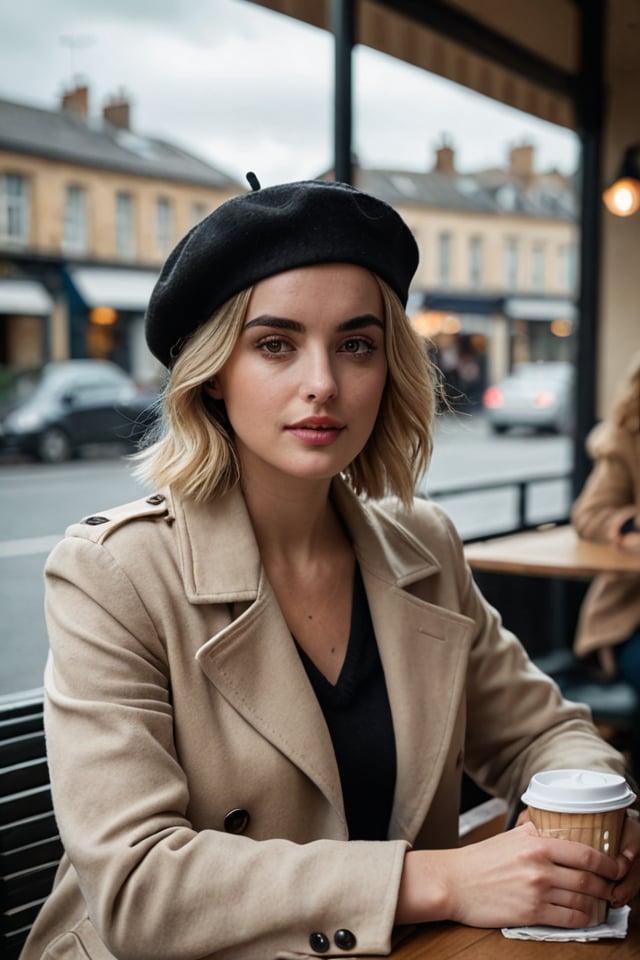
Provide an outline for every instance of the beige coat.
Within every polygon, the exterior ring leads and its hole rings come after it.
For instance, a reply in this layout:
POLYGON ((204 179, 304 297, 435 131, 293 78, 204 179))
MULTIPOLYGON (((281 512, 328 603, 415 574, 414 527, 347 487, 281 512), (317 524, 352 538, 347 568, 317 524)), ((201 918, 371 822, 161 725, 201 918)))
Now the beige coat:
POLYGON ((440 848, 456 845, 460 782, 464 765, 486 788, 516 798, 536 769, 573 764, 622 771, 622 758, 598 739, 583 708, 563 702, 555 687, 528 662, 521 648, 476 591, 451 522, 437 507, 420 501, 411 515, 389 505, 364 505, 340 482, 334 484, 334 499, 355 543, 386 677, 397 746, 397 785, 387 841, 348 843, 339 777, 328 731, 283 617, 265 576, 240 491, 205 506, 181 503, 168 494, 159 502, 141 501, 106 513, 106 522, 74 525, 47 561, 47 610, 52 650, 46 672, 46 723, 55 806, 66 854, 53 892, 26 945, 22 960, 224 960, 269 960, 310 956, 309 934, 323 931, 331 942, 330 954, 347 955, 333 945, 333 932, 345 927, 356 936, 355 954, 387 954, 392 944, 394 914, 404 855, 409 846, 440 848), (251 815, 244 835, 224 832, 225 814, 240 807, 251 815))
MULTIPOLYGON (((629 517, 635 517, 636 525, 640 530, 640 432, 602 424, 594 429, 588 440, 588 448, 595 460, 594 468, 572 510, 572 522, 578 534, 585 539, 603 542, 607 541, 607 531, 612 525, 617 528, 629 517)), ((583 657, 597 650, 606 674, 613 675, 615 671, 614 659, 610 648, 626 640, 640 624, 640 577, 632 574, 603 575, 595 578, 588 590, 580 612, 574 647, 577 656, 583 657)))

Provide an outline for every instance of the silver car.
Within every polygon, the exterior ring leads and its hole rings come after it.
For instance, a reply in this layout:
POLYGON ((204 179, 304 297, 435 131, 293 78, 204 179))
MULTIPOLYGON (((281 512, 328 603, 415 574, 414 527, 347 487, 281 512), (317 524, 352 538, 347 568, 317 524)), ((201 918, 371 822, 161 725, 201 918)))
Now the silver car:
POLYGON ((503 433, 510 428, 527 427, 542 431, 550 430, 559 433, 570 433, 573 427, 575 370, 570 362, 559 362, 520 363, 501 383, 487 387, 483 395, 483 406, 491 429, 496 433, 503 433))

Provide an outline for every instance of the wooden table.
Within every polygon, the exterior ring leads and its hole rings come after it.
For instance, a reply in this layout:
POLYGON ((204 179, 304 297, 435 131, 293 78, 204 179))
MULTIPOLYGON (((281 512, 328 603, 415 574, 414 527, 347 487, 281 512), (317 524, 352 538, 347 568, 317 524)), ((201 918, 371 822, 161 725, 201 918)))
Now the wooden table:
POLYGON ((640 553, 632 553, 612 545, 595 543, 580 539, 570 525, 547 527, 470 544, 465 547, 465 556, 472 569, 480 571, 502 573, 525 576, 540 576, 585 579, 590 579, 600 573, 640 574, 640 553))
MULTIPOLYGON (((442 923, 427 925, 391 953, 391 960, 492 960, 638 960, 640 956, 640 904, 631 911, 628 936, 623 940, 610 939, 591 942, 543 942, 506 939, 499 930, 489 930, 442 923)), ((361 958, 361 960, 374 960, 374 958, 361 958)))

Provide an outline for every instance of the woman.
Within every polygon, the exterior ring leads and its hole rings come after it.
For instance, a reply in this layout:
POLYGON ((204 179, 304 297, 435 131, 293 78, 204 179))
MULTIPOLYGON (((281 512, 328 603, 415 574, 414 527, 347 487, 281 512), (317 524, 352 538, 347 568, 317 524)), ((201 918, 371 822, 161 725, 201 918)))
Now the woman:
MULTIPOLYGON (((595 461, 595 466, 572 510, 572 521, 579 535, 585 539, 614 544, 622 550, 640 552, 640 352, 633 358, 609 416, 591 432, 587 442, 588 449, 595 461)), ((595 653, 606 676, 621 676, 640 692, 640 577, 630 574, 626 576, 601 574, 590 586, 581 609, 575 643, 576 655, 586 657, 595 653)))
POLYGON ((187 235, 167 261, 149 304, 146 339, 169 369, 163 433, 139 461, 142 472, 162 489, 148 499, 97 515, 72 528, 47 562, 47 604, 52 653, 46 671, 47 727, 53 793, 66 854, 52 895, 41 913, 22 958, 243 958, 387 954, 400 925, 444 918, 488 926, 536 922, 583 926, 597 897, 625 903, 640 885, 638 824, 629 820, 617 862, 579 844, 539 838, 530 823, 473 847, 457 849, 458 808, 463 768, 487 789, 515 800, 535 770, 572 764, 622 772, 622 758, 600 740, 581 706, 564 702, 553 684, 534 668, 475 588, 451 523, 437 507, 411 499, 415 481, 429 461, 433 396, 432 370, 403 310, 417 258, 416 242, 400 217, 384 203, 340 183, 304 182, 267 188, 227 202, 187 235))

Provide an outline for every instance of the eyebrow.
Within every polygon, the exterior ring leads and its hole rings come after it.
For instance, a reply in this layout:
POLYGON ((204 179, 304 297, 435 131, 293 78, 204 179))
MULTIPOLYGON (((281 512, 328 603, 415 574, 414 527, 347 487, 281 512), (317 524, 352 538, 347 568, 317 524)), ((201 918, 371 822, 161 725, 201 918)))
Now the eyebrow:
MULTIPOLYGON (((242 329, 247 330, 253 327, 260 326, 296 332, 304 332, 305 328, 303 324, 298 321, 286 318, 267 315, 262 315, 247 322, 242 329)), ((338 332, 349 332, 373 326, 384 330, 384 324, 379 318, 371 314, 354 317, 339 324, 337 328, 338 332)))

